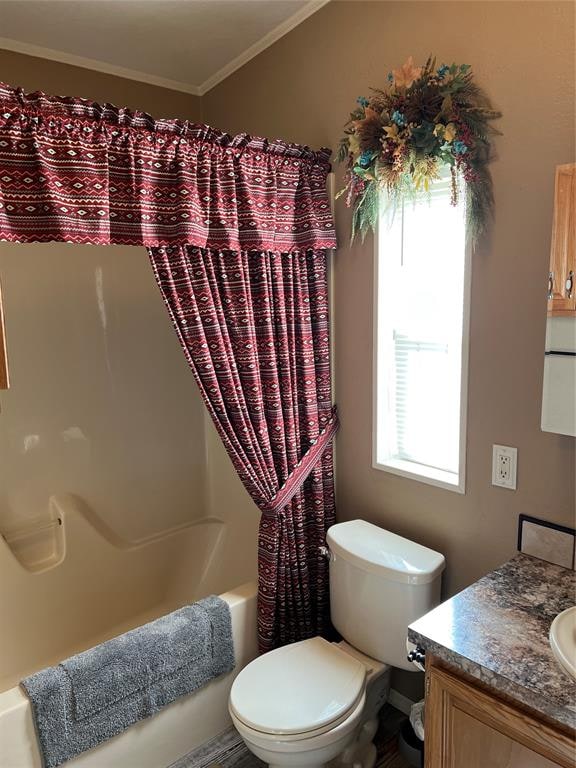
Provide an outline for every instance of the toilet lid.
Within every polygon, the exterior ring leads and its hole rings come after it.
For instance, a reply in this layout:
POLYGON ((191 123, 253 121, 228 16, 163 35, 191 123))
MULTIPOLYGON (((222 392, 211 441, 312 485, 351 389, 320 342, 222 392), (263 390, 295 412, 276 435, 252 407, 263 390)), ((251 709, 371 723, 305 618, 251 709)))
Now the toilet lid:
POLYGON ((254 660, 240 672, 233 684, 230 697, 230 707, 235 716, 249 727, 262 732, 272 734, 298 734, 325 728, 344 719, 357 704, 364 691, 366 668, 361 662, 320 637, 316 637, 274 650, 254 660))

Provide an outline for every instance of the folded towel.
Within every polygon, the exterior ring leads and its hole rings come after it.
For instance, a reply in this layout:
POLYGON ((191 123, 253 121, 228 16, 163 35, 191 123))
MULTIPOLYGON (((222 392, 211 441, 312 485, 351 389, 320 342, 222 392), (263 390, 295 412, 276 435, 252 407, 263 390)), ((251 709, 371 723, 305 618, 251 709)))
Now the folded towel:
POLYGON ((139 720, 149 717, 179 697, 193 692, 214 678, 233 669, 235 664, 229 605, 220 598, 212 596, 133 630, 24 679, 21 683, 30 698, 45 768, 52 768, 114 736, 139 720))

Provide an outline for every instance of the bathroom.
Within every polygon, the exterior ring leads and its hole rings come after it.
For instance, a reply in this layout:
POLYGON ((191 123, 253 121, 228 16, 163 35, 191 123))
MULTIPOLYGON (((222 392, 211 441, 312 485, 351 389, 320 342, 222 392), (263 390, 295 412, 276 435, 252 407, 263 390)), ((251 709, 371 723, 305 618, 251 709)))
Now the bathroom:
MULTIPOLYGON (((337 405, 340 426, 334 437, 335 524, 361 520, 443 556, 440 590, 421 613, 467 589, 478 590, 522 549, 537 559, 529 576, 572 589, 576 516, 576 447, 571 426, 542 430, 544 365, 562 362, 544 352, 554 313, 546 299, 555 224, 555 169, 575 163, 575 8, 572 1, 333 0, 316 2, 235 0, 0 0, 0 81, 25 92, 83 99, 227 132, 331 151, 326 198, 333 210, 337 247, 326 251, 330 330, 331 402, 337 405), (385 230, 351 240, 352 212, 339 192, 346 184, 346 167, 336 159, 349 115, 411 57, 418 68, 432 55, 440 64, 468 64, 495 111, 489 167, 495 202, 483 232, 461 260, 462 276, 455 276, 437 249, 404 292, 424 302, 434 292, 436 312, 452 291, 461 291, 463 304, 456 483, 399 469, 380 457, 378 440, 379 332, 396 297, 378 301, 395 283, 378 263, 385 230), (494 445, 518 450, 500 455, 517 466, 514 488, 493 485, 494 445)), ((41 234, 37 238, 0 237, 1 341, 0 350, 0 768, 39 768, 43 763, 29 701, 20 680, 213 594, 230 606, 236 668, 64 763, 76 768, 261 767, 260 763, 232 728, 229 701, 233 677, 260 657, 257 642, 259 529, 262 513, 245 488, 205 405, 162 297, 144 245, 86 244, 41 234), (233 746, 207 751, 221 737, 233 746)), ((576 685, 558 666, 565 704, 553 715, 515 696, 511 705, 537 722, 530 736, 505 735, 531 754, 507 745, 487 758, 432 755, 432 739, 424 739, 427 764, 460 768, 526 768, 573 764, 576 685), (539 737, 557 745, 547 753, 539 737)), ((404 659, 392 666, 381 730, 425 697, 425 675, 404 659)), ((412 636, 436 664, 441 642, 428 625, 417 625, 412 636)), ((334 538, 316 564, 327 592, 327 571, 339 562, 334 538)), ((387 742, 389 766, 409 766, 394 737, 387 742)), ((431 677, 426 727, 439 723, 431 677)), ((571 308, 562 308, 558 320, 574 336, 571 308)), ((469 611, 470 635, 479 634, 483 623, 469 611)), ((330 625, 318 623, 318 634, 339 641, 330 625)), ((0 204, 10 191, 0 168, 0 204)), ((443 432, 430 420, 431 448, 443 432)), ((567 412, 574 400, 573 378, 567 385, 567 412)), ((551 286, 566 292, 565 274, 551 286)), ((287 649, 300 636, 275 643, 287 649)), ((370 604, 375 619, 386 607, 370 604)), ((516 664, 529 653, 522 645, 516 664)))

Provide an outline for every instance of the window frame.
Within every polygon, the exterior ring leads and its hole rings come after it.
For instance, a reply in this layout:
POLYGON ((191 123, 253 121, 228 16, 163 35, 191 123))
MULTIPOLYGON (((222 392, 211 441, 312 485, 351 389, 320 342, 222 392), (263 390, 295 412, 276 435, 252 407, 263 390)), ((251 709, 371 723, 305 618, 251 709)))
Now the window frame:
POLYGON ((393 459, 384 462, 378 460, 379 389, 378 372, 380 311, 379 304, 379 284, 381 268, 380 237, 381 227, 386 226, 382 214, 378 220, 374 233, 373 247, 374 251, 373 290, 373 327, 372 384, 373 388, 372 401, 372 468, 378 470, 464 495, 466 491, 467 425, 468 399, 471 286, 472 280, 472 248, 467 236, 464 253, 463 298, 460 388, 460 414, 458 476, 458 483, 453 481, 453 473, 407 460, 393 459))

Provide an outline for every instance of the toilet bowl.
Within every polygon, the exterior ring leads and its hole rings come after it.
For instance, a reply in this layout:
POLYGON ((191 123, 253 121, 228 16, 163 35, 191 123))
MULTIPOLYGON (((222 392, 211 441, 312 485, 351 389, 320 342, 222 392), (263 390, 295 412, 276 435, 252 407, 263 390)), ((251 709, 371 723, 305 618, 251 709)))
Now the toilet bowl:
POLYGON ((343 648, 320 637, 316 637, 272 651, 248 665, 236 678, 230 695, 229 710, 234 724, 250 750, 272 766, 303 768, 318 768, 342 753, 354 739, 366 709, 366 685, 370 670, 363 661, 343 648))
POLYGON ((293 734, 289 736, 265 733, 249 728, 231 712, 232 721, 251 752, 265 762, 272 768, 320 768, 344 751, 349 744, 354 740, 356 731, 364 710, 365 696, 363 695, 347 718, 331 729, 301 734, 293 734))
POLYGON ((391 665, 411 669, 406 659, 406 632, 408 625, 439 603, 441 574, 444 568, 444 557, 438 553, 363 521, 356 520, 338 524, 329 528, 331 616, 333 623, 345 640, 333 644, 318 636, 274 650, 254 660, 239 673, 231 689, 229 709, 233 722, 249 749, 272 768, 320 768, 330 763, 331 768, 373 768, 377 752, 372 743, 378 724, 378 713, 388 697, 391 665))

